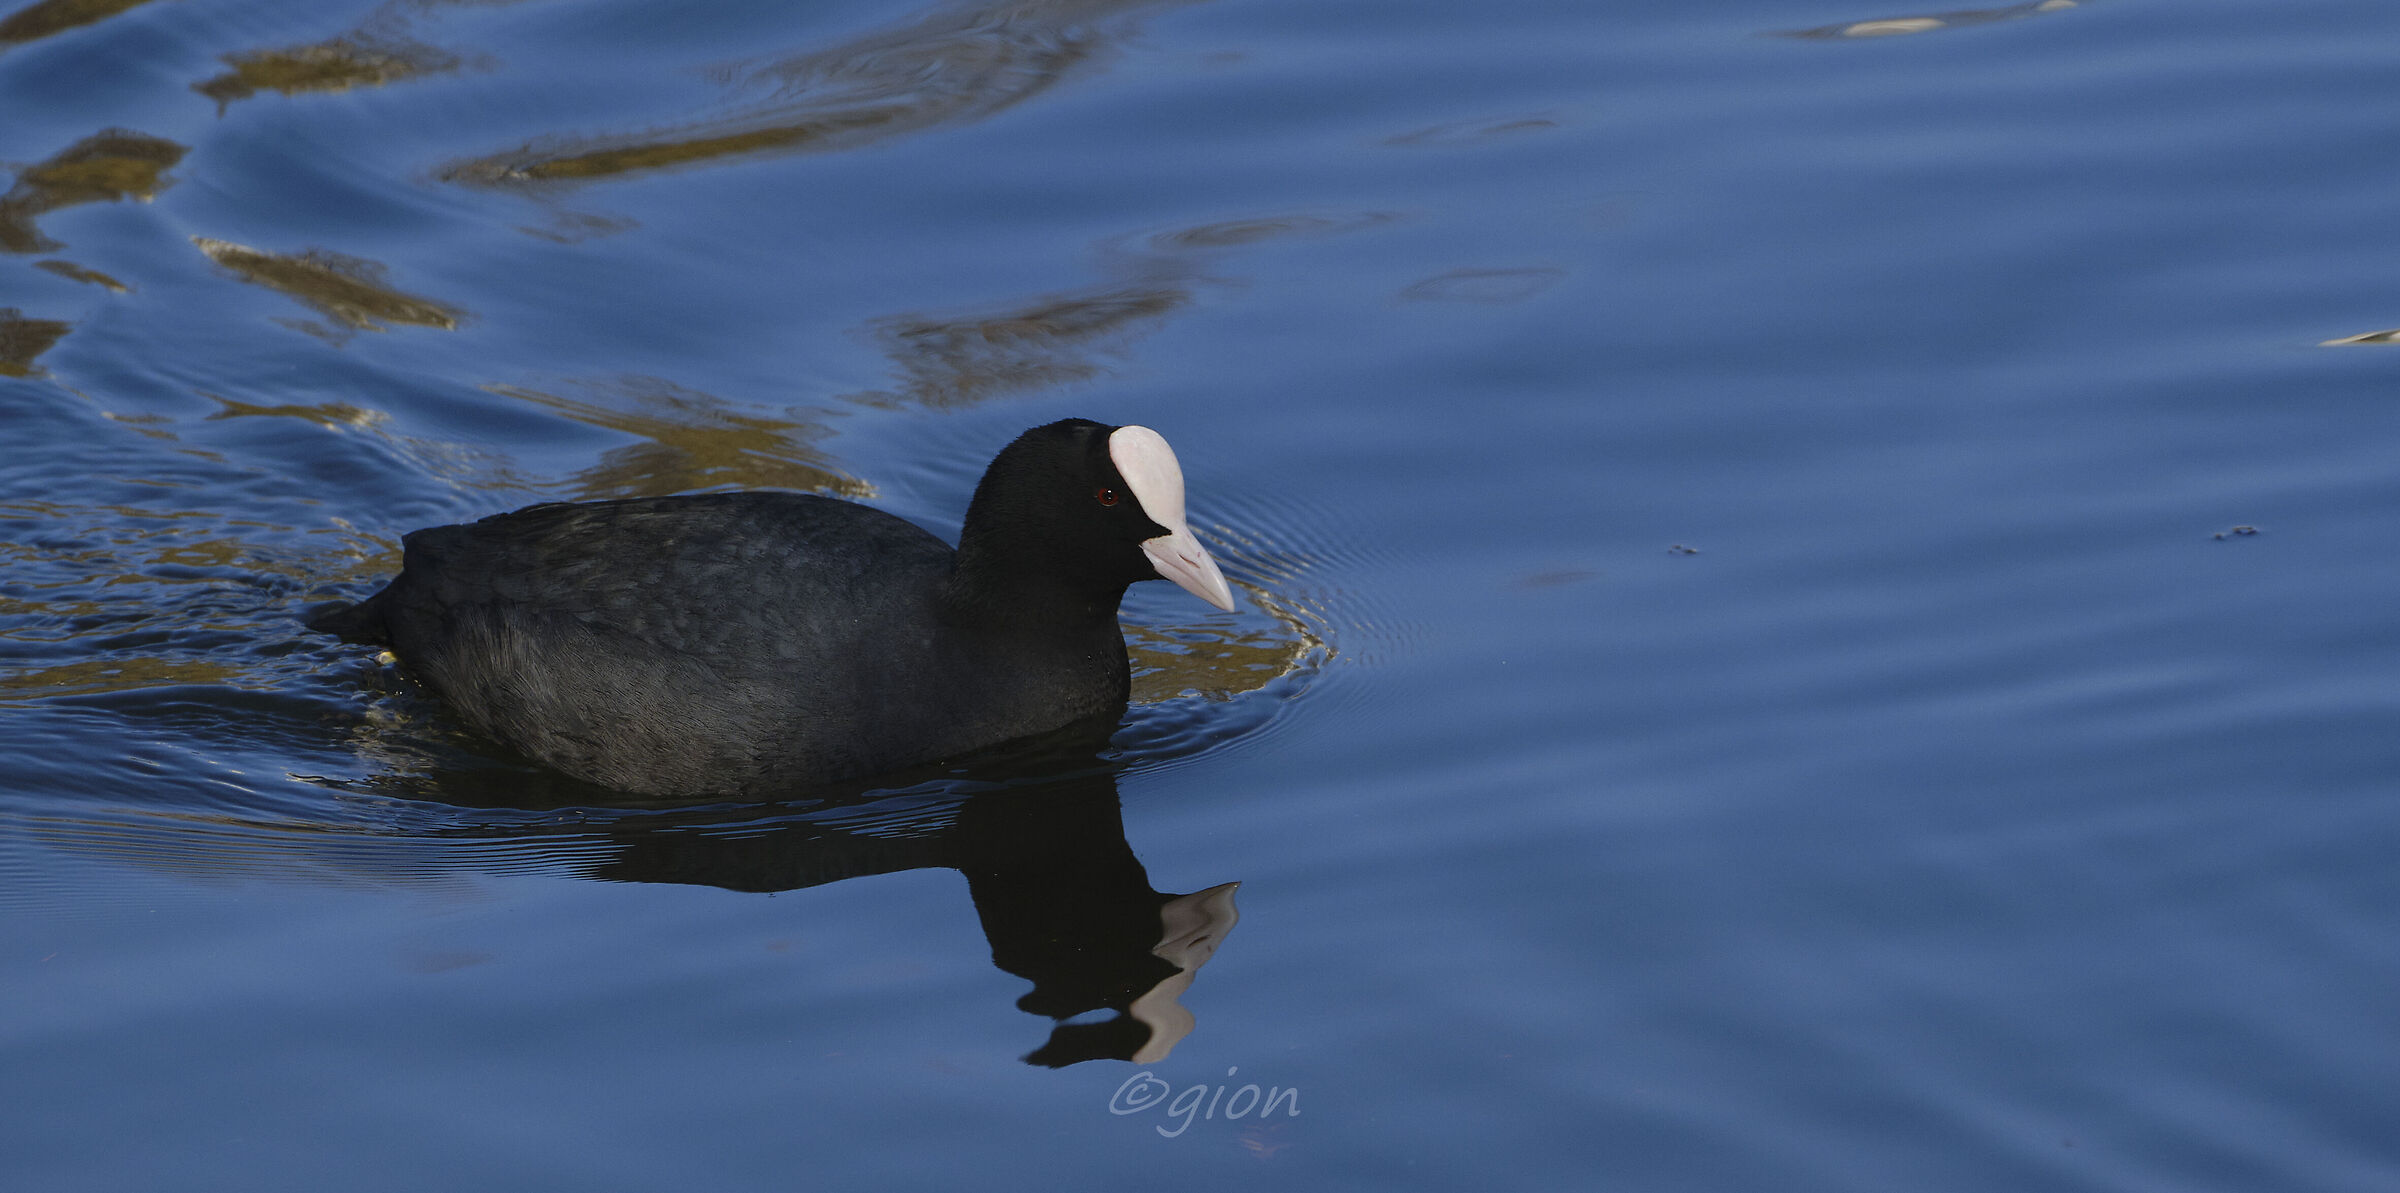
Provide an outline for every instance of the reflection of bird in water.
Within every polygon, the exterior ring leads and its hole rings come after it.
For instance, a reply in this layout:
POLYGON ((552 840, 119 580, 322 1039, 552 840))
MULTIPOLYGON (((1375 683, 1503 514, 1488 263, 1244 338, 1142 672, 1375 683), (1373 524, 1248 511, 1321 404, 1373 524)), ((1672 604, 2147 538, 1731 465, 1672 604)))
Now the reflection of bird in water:
POLYGON ((1234 882, 1179 896, 1155 891, 1125 837, 1114 771, 1096 760, 1090 740, 975 768, 971 795, 954 774, 896 793, 889 788, 806 805, 716 804, 662 809, 530 768, 433 768, 354 807, 378 806, 401 818, 343 825, 185 815, 123 819, 77 812, 14 822, 29 840, 68 853, 194 875, 416 882, 464 872, 536 873, 617 882, 684 884, 766 894, 915 869, 950 868, 963 873, 996 966, 1033 984, 1016 1005, 1057 1022, 1048 1040, 1023 1059, 1052 1068, 1098 1058, 1157 1062, 1194 1029, 1194 1015, 1177 1001, 1235 924, 1234 882))
POLYGON ((912 811, 904 833, 846 830, 821 819, 792 820, 743 836, 722 836, 723 825, 663 827, 630 818, 609 834, 623 849, 594 868, 591 876, 618 881, 671 882, 766 893, 918 867, 954 867, 965 876, 996 965, 1035 984, 1017 1003, 1020 1009, 1058 1021, 1048 1041, 1023 1059, 1053 1068, 1093 1059, 1160 1060, 1194 1027, 1194 1016, 1178 999, 1236 922, 1233 882, 1178 897, 1154 891, 1125 837, 1113 773, 1103 772, 972 796, 953 805, 912 811))

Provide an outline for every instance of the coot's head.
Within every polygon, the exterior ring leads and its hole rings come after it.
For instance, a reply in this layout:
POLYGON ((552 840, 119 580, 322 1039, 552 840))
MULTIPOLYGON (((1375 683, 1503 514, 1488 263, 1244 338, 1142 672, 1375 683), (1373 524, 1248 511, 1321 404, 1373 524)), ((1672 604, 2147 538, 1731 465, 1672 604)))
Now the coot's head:
POLYGON ((1183 477, 1173 451, 1159 433, 1140 426, 1117 427, 1079 418, 1030 429, 1001 451, 986 472, 969 507, 960 543, 961 565, 994 574, 1059 583, 1096 592, 1119 592, 1131 582, 1165 578, 1222 610, 1235 608, 1230 588, 1217 565, 1185 522, 1183 477))

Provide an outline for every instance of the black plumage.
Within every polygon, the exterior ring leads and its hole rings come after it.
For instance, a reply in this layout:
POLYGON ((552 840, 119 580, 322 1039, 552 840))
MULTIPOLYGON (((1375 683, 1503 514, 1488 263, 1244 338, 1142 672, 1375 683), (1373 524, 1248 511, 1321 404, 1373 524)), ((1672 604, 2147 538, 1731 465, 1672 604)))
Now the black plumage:
POLYGON ((405 536, 402 573, 373 597, 315 618, 312 628, 391 647, 402 665, 475 730, 568 774, 620 790, 658 796, 764 795, 931 762, 1087 721, 1115 721, 1129 696, 1129 666, 1116 612, 1126 586, 1192 565, 1154 563, 1163 544, 1189 544, 1208 579, 1176 581, 1224 608, 1232 603, 1221 577, 1182 524, 1181 477, 1165 444, 1149 431, 1071 419, 1028 431, 997 455, 972 497, 957 550, 903 519, 860 505, 804 493, 746 492, 545 505, 405 536), (1152 472, 1151 441, 1172 481, 1171 510, 1152 472))

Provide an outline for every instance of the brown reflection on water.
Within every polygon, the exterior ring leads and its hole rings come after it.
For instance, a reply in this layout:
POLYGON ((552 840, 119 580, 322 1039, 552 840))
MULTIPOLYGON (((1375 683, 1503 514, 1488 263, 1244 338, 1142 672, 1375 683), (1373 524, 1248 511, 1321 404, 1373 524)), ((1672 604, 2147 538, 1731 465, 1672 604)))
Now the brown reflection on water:
POLYGON ((233 685, 240 673, 231 666, 204 658, 175 658, 137 656, 96 658, 49 667, 20 670, 0 669, 0 700, 49 698, 180 685, 233 685))
POLYGON ((976 122, 1045 92, 1072 74, 1093 68, 1137 31, 1131 15, 1180 0, 1008 0, 936 9, 908 24, 862 36, 833 48, 766 61, 733 64, 711 71, 735 98, 729 111, 637 132, 555 137, 513 150, 453 163, 440 173, 447 180, 476 185, 570 182, 709 163, 753 155, 844 151, 931 129, 976 122))
POLYGON ((193 243, 214 262, 247 282, 286 293, 339 325, 332 328, 296 321, 289 325, 336 341, 353 330, 383 331, 387 323, 454 329, 466 312, 450 305, 397 291, 385 282, 385 265, 314 248, 298 254, 276 254, 220 240, 194 236, 193 243))
MULTIPOLYGON (((523 492, 535 488, 533 481, 515 471, 505 456, 489 448, 458 440, 410 436, 396 433, 386 411, 336 402, 309 404, 262 404, 246 402, 199 390, 198 395, 219 405, 203 421, 258 417, 296 418, 328 429, 367 433, 412 461, 423 472, 462 487, 523 492)), ((173 440, 175 435, 162 427, 135 426, 136 431, 173 440)), ((111 415, 120 422, 136 423, 132 416, 111 415)), ((379 556, 386 548, 376 545, 365 549, 379 556)), ((396 567, 396 551, 389 562, 396 567)))
POLYGON ((1550 288, 1565 278, 1565 271, 1554 267, 1457 269, 1415 282, 1401 290, 1400 299, 1412 302, 1457 302, 1502 304, 1525 300, 1550 288))
POLYGON ((1127 649, 1135 671, 1131 698, 1138 703, 1155 703, 1190 693, 1219 701, 1264 687, 1298 667, 1310 648, 1307 640, 1230 626, 1147 626, 1126 624, 1127 649))
POLYGON ((1395 147, 1449 147, 1479 144, 1499 139, 1552 131, 1559 127, 1559 120, 1546 115, 1528 115, 1453 122, 1435 125, 1386 138, 1382 144, 1395 147))
POLYGON ((1226 220, 1115 239, 1098 246, 1102 272, 1110 279, 1071 292, 1040 295, 982 310, 943 314, 908 312, 869 322, 862 334, 880 346, 895 367, 897 388, 852 394, 850 399, 872 405, 958 409, 1005 395, 1060 388, 1103 376, 1125 347, 1195 301, 1202 286, 1227 283, 1217 267, 1229 253, 1273 240, 1319 238, 1382 227, 1401 218, 1389 212, 1280 213, 1226 220))
POLYGON ((43 501, 0 501, 0 573, 7 594, 0 598, 0 703, 182 684, 204 684, 263 689, 273 685, 276 669, 308 666, 258 646, 290 636, 292 594, 328 579, 378 574, 395 562, 384 549, 344 526, 298 529, 201 510, 43 501))
POLYGON ((572 481, 574 496, 580 499, 659 495, 715 488, 759 488, 816 491, 856 498, 872 497, 873 486, 842 473, 819 445, 829 428, 793 414, 777 419, 737 412, 727 400, 656 378, 635 376, 579 385, 586 396, 572 397, 519 386, 487 385, 488 391, 533 404, 585 424, 637 437, 640 442, 605 452, 598 463, 579 472, 572 481))
POLYGON ((107 274, 57 259, 35 262, 35 268, 78 282, 100 285, 116 292, 127 292, 130 288, 125 284, 107 274))
POLYGON ((192 85, 192 89, 217 101, 220 115, 232 103, 266 90, 289 95, 342 92, 361 87, 378 87, 431 75, 449 73, 480 63, 476 58, 456 55, 411 36, 411 23, 429 10, 470 5, 483 8, 505 7, 519 0, 389 0, 349 32, 319 42, 246 51, 222 56, 227 72, 192 85))
POLYGON ((1401 215, 1392 212, 1370 211, 1329 213, 1292 213, 1218 221, 1150 235, 1146 242, 1157 251, 1172 253, 1240 248, 1273 240, 1323 237, 1373 229, 1400 221, 1401 215))
POLYGON ((49 349, 72 328, 70 324, 54 320, 27 318, 22 311, 12 308, 0 308, 0 376, 25 377, 37 375, 40 371, 33 360, 49 349))
MULTIPOLYGON (((118 592, 143 585, 210 586, 233 580, 251 584, 272 578, 312 584, 330 573, 371 575, 397 556, 343 526, 309 531, 311 546, 269 548, 251 538, 253 531, 282 537, 298 533, 295 528, 259 520, 222 517, 214 512, 111 504, 82 504, 33 500, 0 503, 0 522, 44 528, 35 542, 0 536, 0 573, 10 581, 9 596, 0 599, 0 615, 66 619, 47 627, 23 623, 0 626, 0 640, 67 641, 93 629, 65 623, 120 607, 138 619, 167 614, 155 590, 145 595, 118 592), (337 555, 354 563, 327 562, 337 555)), ((236 622, 211 622, 212 628, 231 628, 236 622)))
POLYGON ((308 405, 282 404, 269 406, 238 401, 213 394, 201 394, 218 403, 220 408, 204 417, 207 422, 243 417, 294 417, 332 429, 373 427, 388 420, 384 413, 337 402, 308 405))
POLYGON ((49 159, 21 170, 9 192, 0 196, 0 251, 19 253, 52 251, 65 246, 44 236, 32 222, 41 215, 71 205, 129 198, 149 200, 172 182, 163 175, 181 160, 188 148, 176 143, 118 127, 84 138, 49 159))
POLYGON ((402 39, 383 39, 354 32, 319 43, 225 55, 222 59, 230 69, 223 74, 192 85, 192 89, 217 101, 221 115, 228 105, 265 90, 291 95, 313 92, 342 92, 353 88, 381 86, 419 76, 455 71, 462 60, 436 47, 402 39))
POLYGON ((26 43, 71 29, 101 21, 138 7, 149 0, 42 0, 0 20, 0 46, 26 43))
POLYGON ((942 409, 964 408, 1007 393, 1054 388, 1090 379, 1105 372, 1104 358, 1128 340, 1144 334, 1192 299, 1189 289, 1173 286, 1108 286, 1076 294, 1045 296, 1023 305, 984 313, 941 317, 902 315, 877 321, 867 330, 892 360, 899 375, 899 389, 853 395, 858 400, 877 405, 909 404, 942 409))
POLYGON ((1319 666, 1332 656, 1331 646, 1299 609, 1270 588, 1239 581, 1252 603, 1279 623, 1274 631, 1224 624, 1152 626, 1127 623, 1124 628, 1128 654, 1133 667, 1132 702, 1155 703, 1191 694, 1210 700, 1224 700, 1263 688, 1287 675, 1319 666))
POLYGON ((1816 40, 1862 39, 1906 35, 2012 20, 2079 7, 2085 0, 2033 0, 2033 2, 1995 8, 1957 11, 1926 15, 1872 19, 1791 31, 1778 31, 1775 36, 1816 40))

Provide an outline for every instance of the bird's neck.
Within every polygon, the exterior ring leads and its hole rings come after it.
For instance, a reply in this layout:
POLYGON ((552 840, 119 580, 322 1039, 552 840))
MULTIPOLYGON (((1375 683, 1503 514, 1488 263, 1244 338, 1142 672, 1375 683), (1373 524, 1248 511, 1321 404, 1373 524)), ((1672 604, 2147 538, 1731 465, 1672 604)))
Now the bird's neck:
POLYGON ((1028 565, 1023 556, 1010 557, 1008 567, 992 566, 993 556, 962 544, 954 569, 943 585, 943 610, 957 623, 1019 635, 1078 637, 1099 634, 1117 637, 1117 613, 1126 585, 1104 585, 1051 568, 1028 565))

